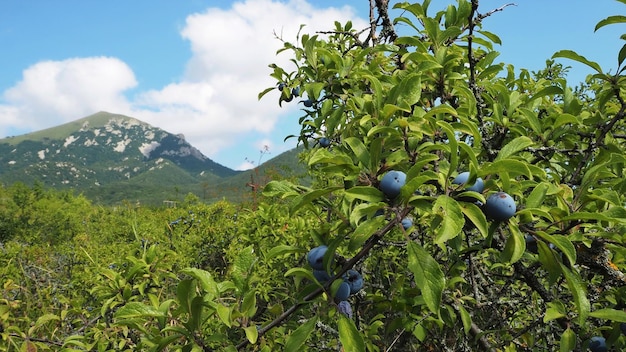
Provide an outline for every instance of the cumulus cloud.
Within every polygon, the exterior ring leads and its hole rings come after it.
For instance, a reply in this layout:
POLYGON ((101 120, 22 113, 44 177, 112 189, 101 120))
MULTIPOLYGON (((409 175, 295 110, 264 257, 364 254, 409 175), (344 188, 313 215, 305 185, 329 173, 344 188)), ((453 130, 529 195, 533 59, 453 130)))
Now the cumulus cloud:
POLYGON ((269 76, 270 72, 269 63, 276 63, 282 66, 290 66, 289 55, 275 55, 284 44, 276 36, 294 42, 301 25, 305 25, 304 33, 331 29, 335 20, 342 22, 353 20, 357 26, 367 27, 366 22, 357 18, 354 9, 348 7, 319 9, 302 0, 283 2, 267 0, 248 0, 235 3, 230 9, 210 8, 203 12, 189 15, 181 32, 182 37, 189 41, 192 53, 182 82, 173 83, 159 90, 149 91, 140 95, 138 102, 145 106, 158 107, 148 112, 137 111, 137 115, 167 130, 183 132, 189 141, 209 156, 233 144, 236 138, 252 131, 262 134, 267 134, 273 131, 282 116, 286 116, 295 109, 294 104, 282 109, 277 106, 277 99, 266 98, 259 101, 257 97, 259 92, 275 83, 269 76))
POLYGON ((130 105, 122 93, 126 90, 135 87, 137 83, 133 72, 128 65, 116 58, 106 57, 91 57, 89 58, 74 58, 61 61, 46 61, 40 62, 26 69, 23 73, 23 78, 14 86, 4 92, 3 97, 6 104, 0 105, 0 115, 3 121, 9 121, 13 127, 36 129, 49 127, 57 124, 74 120, 101 110, 124 111, 130 111, 130 105))
MULTIPOLYGON (((132 116, 173 133, 183 133, 188 141, 210 157, 234 145, 242 138, 262 140, 286 125, 283 120, 298 108, 292 103, 281 109, 277 103, 278 93, 258 101, 258 92, 276 83, 269 76, 271 70, 268 66, 271 62, 289 68, 289 54, 276 56, 276 51, 284 45, 276 36, 294 43, 301 25, 305 25, 303 32, 307 33, 334 28, 334 21, 345 22, 352 19, 355 28, 367 28, 367 22, 358 18, 352 7, 318 8, 304 0, 247 0, 233 3, 230 8, 209 8, 202 12, 189 15, 180 33, 181 39, 190 42, 191 56, 179 80, 160 88, 147 90, 137 87, 137 81, 131 68, 119 59, 108 57, 94 57, 40 62, 26 69, 20 82, 4 92, 0 112, 1 123, 33 130, 44 128, 80 118, 102 110, 132 116), (125 95, 129 89, 136 87, 131 98, 125 95)), ((281 131, 280 140, 298 130, 281 131)), ((246 141, 250 149, 254 148, 251 141, 246 141)))

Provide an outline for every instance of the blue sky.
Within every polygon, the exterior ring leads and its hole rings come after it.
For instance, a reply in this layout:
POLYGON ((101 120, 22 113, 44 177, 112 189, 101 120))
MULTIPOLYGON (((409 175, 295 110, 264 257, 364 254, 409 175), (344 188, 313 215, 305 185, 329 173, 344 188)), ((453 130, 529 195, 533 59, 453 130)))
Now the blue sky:
MULTIPOLYGON (((278 31, 287 40, 293 41, 299 25, 305 23, 309 31, 328 29, 336 19, 342 22, 352 20, 357 28, 366 26, 369 7, 369 0, 243 0, 239 1, 217 0, 119 0, 97 1, 71 0, 2 0, 0 4, 0 131, 0 137, 27 133, 74 120, 102 110, 132 116, 173 133, 183 133, 189 142, 215 161, 235 169, 251 168, 250 161, 257 162, 264 145, 269 146, 270 155, 263 156, 263 161, 293 147, 295 140, 283 141, 284 137, 298 132, 298 108, 294 103, 280 109, 273 94, 258 102, 257 93, 275 82, 268 77, 270 63, 288 64, 288 55, 274 55, 281 44, 273 35, 278 31)), ((484 28, 499 35, 504 43, 495 49, 501 52, 500 61, 513 64, 516 68, 541 69, 554 52, 564 49, 574 50, 615 73, 617 53, 623 44, 619 37, 626 29, 623 25, 608 26, 594 33, 594 26, 601 19, 626 12, 626 6, 614 0, 518 0, 515 6, 509 6, 484 20, 484 28)), ((569 82, 573 86, 591 72, 586 67, 567 61, 562 61, 571 67, 569 82)), ((481 13, 506 5, 510 1, 481 0, 481 13)), ((452 0, 432 0, 431 11, 445 8, 452 0)))

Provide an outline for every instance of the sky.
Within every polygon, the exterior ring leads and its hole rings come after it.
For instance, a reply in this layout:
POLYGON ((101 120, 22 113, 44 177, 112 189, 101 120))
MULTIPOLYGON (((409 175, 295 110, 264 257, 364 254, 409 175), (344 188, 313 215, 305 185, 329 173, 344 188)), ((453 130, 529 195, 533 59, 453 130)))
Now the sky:
MULTIPOLYGON (((1 0, 0 8, 0 138, 32 132, 62 124, 102 111, 128 115, 175 134, 184 134, 187 141, 213 160, 230 168, 241 170, 250 168, 294 147, 297 140, 284 138, 299 132, 298 120, 302 105, 291 103, 278 107, 278 91, 271 92, 259 101, 258 93, 276 83, 270 76, 269 64, 290 67, 289 55, 275 53, 283 46, 277 36, 293 43, 301 24, 307 34, 334 28, 333 22, 353 21, 354 28, 367 28, 370 0, 118 0, 96 1, 72 0, 1 0)), ((626 5, 614 0, 480 0, 479 12, 483 13, 513 3, 483 20, 483 28, 498 35, 503 43, 495 48, 501 54, 497 60, 534 71, 544 68, 546 60, 559 50, 573 50, 615 73, 617 66, 617 54, 623 43, 619 37, 626 32, 626 25, 611 25, 593 32, 597 22, 611 15, 625 14, 626 5)), ((571 67, 567 81, 574 86, 592 72, 588 67, 567 60, 557 60, 571 67)), ((432 0, 430 12, 446 8, 454 0, 432 0)), ((410 29, 400 26, 396 29, 402 33, 410 29)))

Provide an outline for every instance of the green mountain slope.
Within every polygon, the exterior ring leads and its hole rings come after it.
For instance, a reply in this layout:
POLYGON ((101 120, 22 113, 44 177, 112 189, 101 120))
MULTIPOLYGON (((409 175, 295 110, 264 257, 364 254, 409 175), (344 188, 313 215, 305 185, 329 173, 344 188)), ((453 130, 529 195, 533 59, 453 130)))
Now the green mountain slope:
POLYGON ((304 167, 297 162, 297 149, 280 155, 252 170, 243 172, 230 169, 211 160, 186 141, 183 136, 173 134, 128 116, 104 112, 100 112, 77 120, 51 128, 19 136, 0 139, 0 184, 9 185, 15 182, 22 182, 28 185, 38 182, 45 186, 61 189, 71 189, 78 193, 82 193, 98 203, 111 204, 127 201, 156 205, 168 200, 181 201, 187 193, 192 193, 206 201, 225 199, 236 201, 244 200, 251 189, 249 183, 260 184, 266 183, 269 178, 287 177, 304 173, 304 167))

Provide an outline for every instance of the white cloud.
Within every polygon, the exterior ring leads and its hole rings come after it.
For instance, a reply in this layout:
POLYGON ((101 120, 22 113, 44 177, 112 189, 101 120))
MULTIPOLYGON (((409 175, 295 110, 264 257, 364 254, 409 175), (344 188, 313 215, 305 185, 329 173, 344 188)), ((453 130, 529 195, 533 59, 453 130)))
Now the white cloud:
MULTIPOLYGON (((180 80, 161 88, 141 92, 131 99, 125 97, 124 93, 137 85, 133 71, 120 59, 105 57, 79 58, 57 61, 39 62, 25 70, 21 82, 4 92, 4 105, 0 105, 0 133, 4 124, 36 130, 83 117, 102 110, 130 115, 173 133, 183 133, 189 142, 210 157, 234 145, 243 136, 258 135, 259 140, 275 132, 282 125, 294 124, 281 123, 281 119, 298 109, 295 103, 280 108, 277 103, 278 94, 271 94, 260 101, 256 98, 259 92, 276 83, 269 75, 272 70, 267 66, 273 62, 284 67, 290 65, 290 54, 275 55, 283 43, 275 37, 275 32, 287 41, 294 42, 301 25, 306 24, 303 32, 310 33, 334 28, 334 21, 345 22, 352 19, 355 28, 367 28, 367 21, 358 19, 355 10, 349 7, 318 9, 305 0, 248 0, 236 2, 228 9, 210 8, 203 12, 190 15, 180 33, 182 38, 190 43, 191 57, 180 80)), ((295 130, 282 133, 280 139, 295 130)))
POLYGON ((0 113, 3 117, 2 121, 9 121, 13 127, 39 129, 74 120, 101 110, 124 111, 129 111, 130 104, 123 95, 124 91, 135 86, 137 82, 131 69, 119 59, 107 57, 92 57, 88 58, 74 58, 61 61, 46 61, 40 62, 24 70, 22 80, 11 88, 5 91, 3 97, 6 104, 0 107, 0 113))
POLYGON ((191 143, 209 156, 232 145, 238 137, 251 132, 266 134, 274 131, 281 117, 296 109, 295 103, 281 109, 271 95, 259 101, 257 97, 259 92, 276 83, 270 76, 269 63, 276 63, 284 67, 290 65, 290 55, 275 55, 284 44, 276 38, 276 34, 288 41, 295 41, 301 25, 306 24, 304 32, 332 29, 335 20, 342 22, 353 20, 358 26, 367 27, 366 21, 356 19, 355 10, 348 7, 317 9, 304 0, 284 2, 265 0, 249 0, 235 3, 230 9, 209 8, 205 12, 189 15, 181 32, 182 37, 190 42, 192 56, 187 65, 183 81, 171 84, 159 90, 146 92, 140 96, 139 101, 142 105, 158 108, 149 112, 136 112, 137 117, 172 132, 181 131, 191 143))

